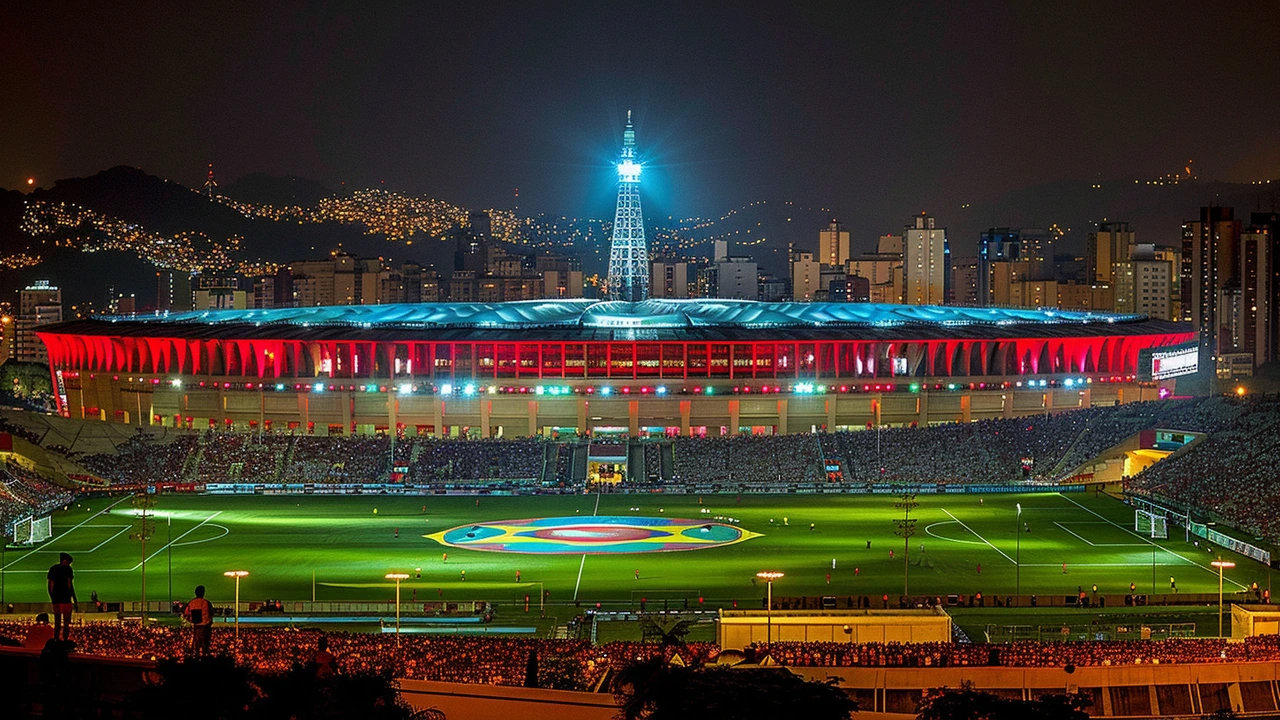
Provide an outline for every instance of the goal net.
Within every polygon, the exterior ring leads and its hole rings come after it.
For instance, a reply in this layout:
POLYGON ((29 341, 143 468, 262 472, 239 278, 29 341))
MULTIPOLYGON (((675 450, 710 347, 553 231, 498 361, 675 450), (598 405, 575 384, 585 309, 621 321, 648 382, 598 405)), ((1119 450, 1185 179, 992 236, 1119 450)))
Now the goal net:
POLYGON ((1167 539, 1167 517, 1140 509, 1135 511, 1135 533, 1154 539, 1167 539))
POLYGON ((13 528, 13 539, 15 544, 22 545, 33 545, 48 540, 51 536, 51 516, 38 517, 30 516, 16 522, 13 528))

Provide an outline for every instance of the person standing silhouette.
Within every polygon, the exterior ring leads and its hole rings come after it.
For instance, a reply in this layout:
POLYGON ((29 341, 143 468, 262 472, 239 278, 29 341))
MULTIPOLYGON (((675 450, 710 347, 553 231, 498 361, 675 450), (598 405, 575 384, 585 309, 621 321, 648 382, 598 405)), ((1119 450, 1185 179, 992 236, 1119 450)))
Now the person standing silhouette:
POLYGON ((191 650, 193 656, 200 657, 209 654, 213 621, 213 607, 210 601, 204 597, 206 589, 202 584, 194 589, 195 597, 188 602, 182 616, 193 625, 193 632, 191 650))
POLYGON ((70 554, 64 552, 59 554, 59 563, 52 566, 47 573, 48 591, 54 613, 54 639, 68 641, 72 614, 77 600, 73 584, 74 576, 71 566, 73 559, 70 554))

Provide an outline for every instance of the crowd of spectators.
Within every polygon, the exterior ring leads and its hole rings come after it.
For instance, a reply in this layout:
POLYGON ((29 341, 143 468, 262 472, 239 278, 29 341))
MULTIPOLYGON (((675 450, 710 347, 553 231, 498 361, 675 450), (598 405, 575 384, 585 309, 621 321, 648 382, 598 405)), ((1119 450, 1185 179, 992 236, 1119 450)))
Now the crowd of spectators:
MULTIPOLYGON (((386 481, 390 467, 391 440, 385 435, 356 435, 327 437, 289 436, 292 445, 282 463, 283 469, 281 481, 289 483, 314 483, 337 482, 365 483, 386 481)), ((410 448, 397 447, 397 459, 410 448)))
POLYGON ((210 431, 200 437, 194 480, 200 483, 237 481, 243 479, 268 479, 273 481, 277 478, 291 438, 266 434, 254 434, 210 431))
POLYGON ((678 438, 673 440, 674 472, 673 481, 684 483, 806 483, 819 481, 823 476, 822 447, 818 438, 811 434, 791 434, 787 435, 742 435, 719 438, 678 438))
POLYGON ((74 460, 84 468, 112 485, 136 487, 162 479, 177 481, 183 477, 189 461, 198 451, 198 435, 178 435, 160 443, 146 434, 137 434, 118 446, 114 454, 105 453, 73 456, 74 460))
MULTIPOLYGON (((680 647, 638 642, 613 642, 597 646, 582 640, 404 635, 398 644, 393 634, 333 632, 287 628, 242 629, 238 645, 229 628, 218 628, 213 635, 213 651, 231 653, 260 672, 282 672, 311 660, 321 637, 327 637, 329 649, 345 672, 379 672, 402 678, 494 685, 523 685, 529 654, 536 654, 541 665, 555 668, 563 685, 586 690, 594 686, 606 671, 659 656, 669 660, 678 652, 686 665, 715 661, 721 651, 712 643, 691 643, 680 647)), ((980 643, 892 643, 778 642, 769 647, 752 645, 743 652, 747 662, 759 662, 767 655, 781 665, 821 667, 1044 667, 1280 661, 1280 636, 1265 635, 1234 642, 1221 637, 1158 640, 980 643)), ((72 636, 77 652, 108 657, 165 659, 184 657, 190 646, 189 630, 157 625, 143 627, 135 623, 99 622, 75 627, 72 636)), ((21 644, 34 625, 8 621, 0 622, 0 644, 21 644)))
POLYGON ((1189 507, 1241 529, 1273 541, 1280 540, 1280 478, 1274 470, 1280 463, 1280 401, 1261 398, 1233 402, 1227 407, 1233 411, 1214 432, 1181 454, 1153 465, 1128 481, 1129 491, 1156 496, 1184 508, 1189 507))
POLYGON ((69 504, 74 496, 72 492, 61 486, 46 480, 39 475, 13 462, 6 462, 0 469, 0 516, 4 521, 2 543, 11 533, 11 529, 14 521, 25 517, 46 515, 58 508, 69 504))
POLYGON ((420 455, 410 470, 413 481, 427 483, 458 482, 474 482, 484 480, 538 480, 542 478, 545 453, 545 443, 536 439, 522 438, 513 439, 439 440, 419 438, 420 455))
POLYGON ((772 648, 750 648, 747 655, 761 656, 766 652, 782 665, 826 667, 930 667, 968 666, 1030 667, 1097 666, 1147 664, 1199 664, 1223 662, 1280 661, 1280 635, 1260 635, 1240 642, 1222 638, 1182 638, 1162 640, 1130 640, 1053 642, 1045 641, 1016 641, 1008 643, 872 643, 862 644, 827 642, 775 643, 772 648))
MULTIPOLYGON (((669 659, 676 648, 635 642, 613 642, 598 646, 582 640, 558 640, 531 638, 482 638, 451 636, 402 635, 399 644, 392 633, 325 632, 290 628, 241 629, 238 646, 230 629, 218 628, 213 632, 212 650, 231 653, 260 672, 282 672, 313 658, 320 636, 327 637, 329 649, 344 672, 389 673, 401 678, 498 685, 523 685, 530 651, 536 654, 541 665, 555 667, 561 683, 581 690, 592 687, 607 669, 661 655, 669 659)), ((77 652, 108 657, 158 659, 185 657, 190 647, 190 631, 159 625, 143 627, 135 623, 103 622, 78 625, 72 635, 77 652)), ((714 644, 694 642, 678 650, 685 662, 705 662, 718 654, 714 644)), ((0 638, 8 638, 8 644, 20 644, 34 625, 0 620, 0 638)))

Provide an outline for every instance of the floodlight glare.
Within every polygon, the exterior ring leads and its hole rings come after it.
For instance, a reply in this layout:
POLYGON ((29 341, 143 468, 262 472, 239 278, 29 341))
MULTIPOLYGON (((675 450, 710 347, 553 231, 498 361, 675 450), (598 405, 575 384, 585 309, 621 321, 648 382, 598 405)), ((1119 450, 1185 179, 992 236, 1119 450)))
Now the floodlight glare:
POLYGON ((624 182, 638 182, 641 171, 641 167, 638 163, 629 160, 618 163, 617 168, 620 180, 624 182))

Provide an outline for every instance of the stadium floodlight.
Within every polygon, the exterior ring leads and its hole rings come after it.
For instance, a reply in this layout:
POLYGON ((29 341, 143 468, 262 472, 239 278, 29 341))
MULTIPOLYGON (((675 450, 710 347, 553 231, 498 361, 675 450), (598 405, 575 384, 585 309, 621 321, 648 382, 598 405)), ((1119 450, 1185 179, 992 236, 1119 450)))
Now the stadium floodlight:
POLYGON ((759 571, 755 576, 767 580, 767 627, 766 646, 771 648, 771 628, 772 606, 772 584, 774 580, 784 577, 785 573, 776 571, 759 571))
POLYGON ((1218 591, 1218 636, 1223 637, 1223 570, 1235 567, 1235 563, 1231 561, 1225 561, 1219 556, 1217 560, 1211 562, 1210 564, 1218 569, 1219 576, 1218 591))
POLYGON ((240 603, 239 599, 240 593, 240 579, 250 574, 246 571, 242 570, 233 570, 223 572, 224 576, 234 578, 235 582, 234 609, 234 638, 238 644, 238 634, 240 607, 240 603))
POLYGON ((385 574, 385 579, 394 580, 396 591, 395 599, 396 607, 396 636, 397 648, 400 643, 401 611, 400 608, 400 582, 410 577, 409 573, 395 572, 385 574))

